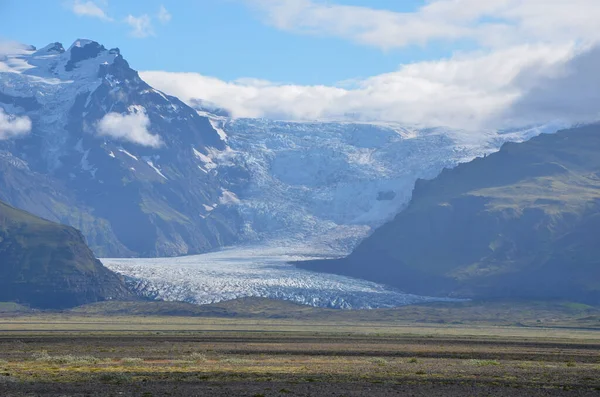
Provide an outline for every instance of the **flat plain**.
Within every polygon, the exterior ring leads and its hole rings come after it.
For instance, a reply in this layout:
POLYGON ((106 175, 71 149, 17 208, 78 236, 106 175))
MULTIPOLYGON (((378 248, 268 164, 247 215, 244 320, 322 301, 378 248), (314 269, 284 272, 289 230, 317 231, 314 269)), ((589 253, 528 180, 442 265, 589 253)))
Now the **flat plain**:
POLYGON ((525 307, 509 303, 440 304, 358 312, 331 311, 257 300, 231 302, 210 307, 190 307, 173 304, 124 304, 94 305, 63 313, 7 312, 0 316, 0 395, 5 396, 286 396, 468 396, 472 395, 593 396, 600 394, 600 322, 595 318, 598 309, 570 304, 549 305, 529 304, 525 307), (164 315, 174 309, 198 310, 195 316, 164 315), (523 318, 505 312, 509 307, 531 319, 531 324, 522 324, 523 318), (139 313, 135 315, 113 314, 124 310, 139 313), (473 316, 485 307, 489 309, 478 316, 473 316), (439 316, 450 320, 442 323, 439 316))

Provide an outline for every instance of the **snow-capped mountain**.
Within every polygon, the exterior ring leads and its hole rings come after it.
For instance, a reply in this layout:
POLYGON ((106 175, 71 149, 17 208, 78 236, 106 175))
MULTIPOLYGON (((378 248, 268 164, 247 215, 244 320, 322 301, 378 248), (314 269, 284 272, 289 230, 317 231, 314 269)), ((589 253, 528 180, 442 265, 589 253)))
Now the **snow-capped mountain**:
POLYGON ((96 254, 107 257, 132 256, 171 256, 201 253, 232 244, 266 242, 292 245, 297 241, 319 247, 328 254, 344 254, 373 229, 393 217, 409 199, 416 178, 434 178, 442 169, 497 150, 504 141, 522 141, 543 132, 556 130, 557 125, 506 133, 490 131, 475 134, 441 128, 429 129, 382 123, 378 124, 335 122, 291 122, 256 119, 231 119, 226 112, 201 101, 190 106, 147 85, 116 49, 107 49, 91 40, 78 40, 66 51, 60 43, 53 43, 41 49, 27 48, 0 61, 6 66, 0 74, 0 106, 7 114, 30 117, 34 129, 23 138, 0 141, 0 199, 54 221, 66 223, 81 229, 96 254))
POLYGON ((141 255, 145 256, 176 255, 206 251, 235 241, 238 228, 235 211, 229 211, 227 203, 232 194, 203 167, 198 157, 226 149, 225 143, 207 119, 177 99, 155 90, 140 79, 137 72, 130 68, 118 49, 107 49, 92 40, 78 40, 66 51, 60 43, 53 43, 39 50, 29 48, 4 60, 13 69, 0 74, 0 103, 6 113, 29 116, 34 127, 28 136, 0 143, 2 169, 6 170, 0 179, 0 197, 12 204, 42 216, 80 228, 97 254, 115 256, 141 255), (223 203, 217 208, 212 208, 215 203, 223 203))

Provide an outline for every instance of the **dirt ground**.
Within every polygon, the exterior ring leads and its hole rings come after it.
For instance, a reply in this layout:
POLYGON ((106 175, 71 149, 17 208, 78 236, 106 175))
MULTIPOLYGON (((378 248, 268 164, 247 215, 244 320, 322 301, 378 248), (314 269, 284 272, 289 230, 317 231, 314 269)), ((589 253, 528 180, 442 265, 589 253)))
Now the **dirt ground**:
POLYGON ((120 316, 32 313, 25 315, 0 316, 0 396, 61 396, 246 396, 250 397, 293 396, 600 396, 600 329, 587 327, 499 326, 491 324, 423 324, 376 317, 363 321, 331 318, 303 319, 204 318, 161 316, 120 316))
POLYGON ((73 384, 47 384, 39 383, 20 385, 0 386, 0 391, 5 397, 22 396, 49 396, 56 397, 71 396, 75 397, 94 396, 205 396, 224 397, 239 396, 258 397, 293 396, 304 397, 323 396, 342 397, 375 396, 387 397, 408 396, 445 396, 449 397, 484 396, 598 396, 600 392, 592 390, 536 389, 479 384, 475 382, 458 384, 447 381, 438 382, 393 384, 373 384, 357 382, 347 383, 318 383, 320 384, 275 382, 195 383, 151 383, 124 385, 99 385, 91 383, 73 384))
POLYGON ((600 396, 600 340, 580 338, 481 336, 463 335, 367 334, 347 331, 341 326, 337 332, 243 332, 237 331, 205 332, 117 333, 79 332, 66 336, 59 332, 38 334, 34 331, 25 333, 5 332, 0 334, 0 396, 250 396, 497 396, 600 396))

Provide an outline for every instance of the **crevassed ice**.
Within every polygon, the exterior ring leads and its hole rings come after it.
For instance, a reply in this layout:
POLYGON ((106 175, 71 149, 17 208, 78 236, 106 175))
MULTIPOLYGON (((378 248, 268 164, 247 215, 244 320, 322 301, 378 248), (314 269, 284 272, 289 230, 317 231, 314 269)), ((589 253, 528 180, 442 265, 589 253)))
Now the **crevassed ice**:
POLYGON ((196 304, 207 304, 244 297, 260 297, 286 300, 313 306, 343 309, 366 309, 392 307, 422 302, 439 301, 448 301, 452 299, 417 296, 401 292, 376 283, 342 276, 312 272, 299 269, 287 262, 313 259, 321 255, 321 250, 316 251, 299 248, 266 246, 240 247, 202 255, 177 258, 143 259, 101 259, 106 267, 125 276, 130 286, 139 293, 148 297, 169 301, 183 301, 196 304))

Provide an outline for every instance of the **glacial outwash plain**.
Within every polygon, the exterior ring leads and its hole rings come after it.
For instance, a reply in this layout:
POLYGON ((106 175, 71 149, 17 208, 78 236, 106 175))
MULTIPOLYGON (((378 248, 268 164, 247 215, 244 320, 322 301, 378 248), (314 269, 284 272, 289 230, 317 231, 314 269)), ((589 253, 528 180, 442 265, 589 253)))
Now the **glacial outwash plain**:
POLYGON ((23 308, 4 304, 0 328, 0 389, 4 395, 16 396, 43 395, 102 395, 151 396, 174 395, 247 396, 320 395, 353 396, 437 395, 460 396, 468 395, 595 396, 599 392, 600 310, 582 304, 496 302, 434 303, 390 309, 345 311, 313 308, 286 302, 251 298, 202 306, 180 303, 131 302, 127 303, 99 303, 57 313, 20 312, 23 308))

